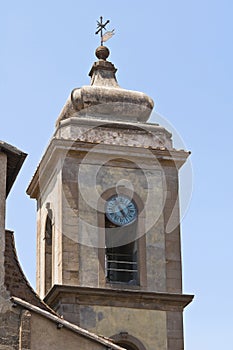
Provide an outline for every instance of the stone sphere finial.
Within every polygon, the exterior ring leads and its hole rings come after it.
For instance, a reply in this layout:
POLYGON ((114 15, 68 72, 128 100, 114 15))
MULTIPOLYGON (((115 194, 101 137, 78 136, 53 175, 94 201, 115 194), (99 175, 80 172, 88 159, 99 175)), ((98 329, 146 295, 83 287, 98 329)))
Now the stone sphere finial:
POLYGON ((102 60, 107 61, 105 60, 109 57, 110 53, 109 49, 105 46, 99 46, 96 50, 95 55, 96 53, 96 57, 100 60, 102 60))

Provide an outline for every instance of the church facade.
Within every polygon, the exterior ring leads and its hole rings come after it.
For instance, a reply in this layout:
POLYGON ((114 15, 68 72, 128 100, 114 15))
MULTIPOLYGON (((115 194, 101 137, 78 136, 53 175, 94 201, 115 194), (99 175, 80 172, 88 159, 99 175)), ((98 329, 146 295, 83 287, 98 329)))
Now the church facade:
MULTIPOLYGON (((108 61, 109 51, 104 45, 95 50, 98 61, 93 64, 90 72, 91 84, 72 91, 57 120, 54 134, 27 190, 28 195, 37 201, 37 295, 28 285, 25 279, 22 293, 12 286, 11 278, 7 280, 8 288, 5 298, 11 311, 21 310, 18 323, 19 328, 15 335, 15 343, 28 339, 27 347, 12 347, 12 349, 35 349, 36 339, 45 344, 42 348, 46 348, 46 338, 39 336, 51 328, 52 339, 50 347, 58 342, 58 330, 60 344, 72 350, 78 343, 80 349, 86 349, 173 350, 183 350, 183 310, 192 300, 193 296, 183 294, 180 237, 179 206, 179 170, 189 156, 189 152, 174 149, 171 134, 162 126, 147 122, 154 107, 152 99, 143 93, 124 89, 119 86, 115 74, 117 69, 108 61)), ((2 258, 3 266, 11 266, 10 254, 5 253, 6 249, 14 252, 12 233, 5 233, 5 222, 1 222, 2 258), (5 245, 7 234, 9 243, 5 245)), ((7 290, 6 279, 2 278, 1 285, 7 290)), ((26 155, 20 152, 21 164, 26 155)), ((6 268, 2 272, 3 276, 8 275, 6 268)), ((2 193, 2 203, 6 199, 2 193)), ((7 159, 3 150, 3 159, 7 159)))

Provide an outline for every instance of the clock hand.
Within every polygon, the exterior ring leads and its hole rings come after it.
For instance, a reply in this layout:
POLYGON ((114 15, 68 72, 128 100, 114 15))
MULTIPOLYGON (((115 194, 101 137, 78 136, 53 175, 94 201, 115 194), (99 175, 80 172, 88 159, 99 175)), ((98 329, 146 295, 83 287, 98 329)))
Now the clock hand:
POLYGON ((126 218, 128 214, 128 212, 126 208, 124 207, 122 208, 121 206, 120 211, 121 213, 124 218, 126 218))

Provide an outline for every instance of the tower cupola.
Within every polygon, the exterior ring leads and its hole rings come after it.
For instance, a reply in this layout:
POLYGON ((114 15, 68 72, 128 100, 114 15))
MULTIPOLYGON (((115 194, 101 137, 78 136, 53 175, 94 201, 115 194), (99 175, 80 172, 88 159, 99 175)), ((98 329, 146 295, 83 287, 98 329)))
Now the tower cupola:
POLYGON ((134 122, 146 122, 149 118, 154 105, 153 100, 143 92, 134 91, 121 88, 118 83, 115 74, 117 70, 113 64, 107 60, 110 53, 108 48, 105 46, 101 46, 96 49, 96 54, 98 61, 94 63, 90 71, 89 75, 91 78, 91 85, 73 89, 66 103, 57 120, 57 125, 63 120, 71 117, 82 118, 96 118, 111 121, 134 122))

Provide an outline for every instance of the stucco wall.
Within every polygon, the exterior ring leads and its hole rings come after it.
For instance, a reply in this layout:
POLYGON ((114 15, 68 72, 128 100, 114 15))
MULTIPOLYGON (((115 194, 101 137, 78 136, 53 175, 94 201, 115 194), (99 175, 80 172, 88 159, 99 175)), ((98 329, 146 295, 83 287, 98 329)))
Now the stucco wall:
POLYGON ((31 316, 31 349, 36 350, 46 349, 53 350, 65 350, 63 349, 76 350, 78 349, 83 350, 90 349, 97 350, 106 349, 105 346, 93 341, 88 339, 65 328, 58 329, 56 323, 53 322, 39 315, 32 313, 31 316))
POLYGON ((80 309, 82 327, 87 328, 91 331, 110 337, 116 334, 120 334, 122 332, 126 332, 138 339, 144 346, 148 350, 167 350, 167 336, 166 315, 165 311, 119 308, 108 306, 88 306, 90 307, 81 306, 80 309))

